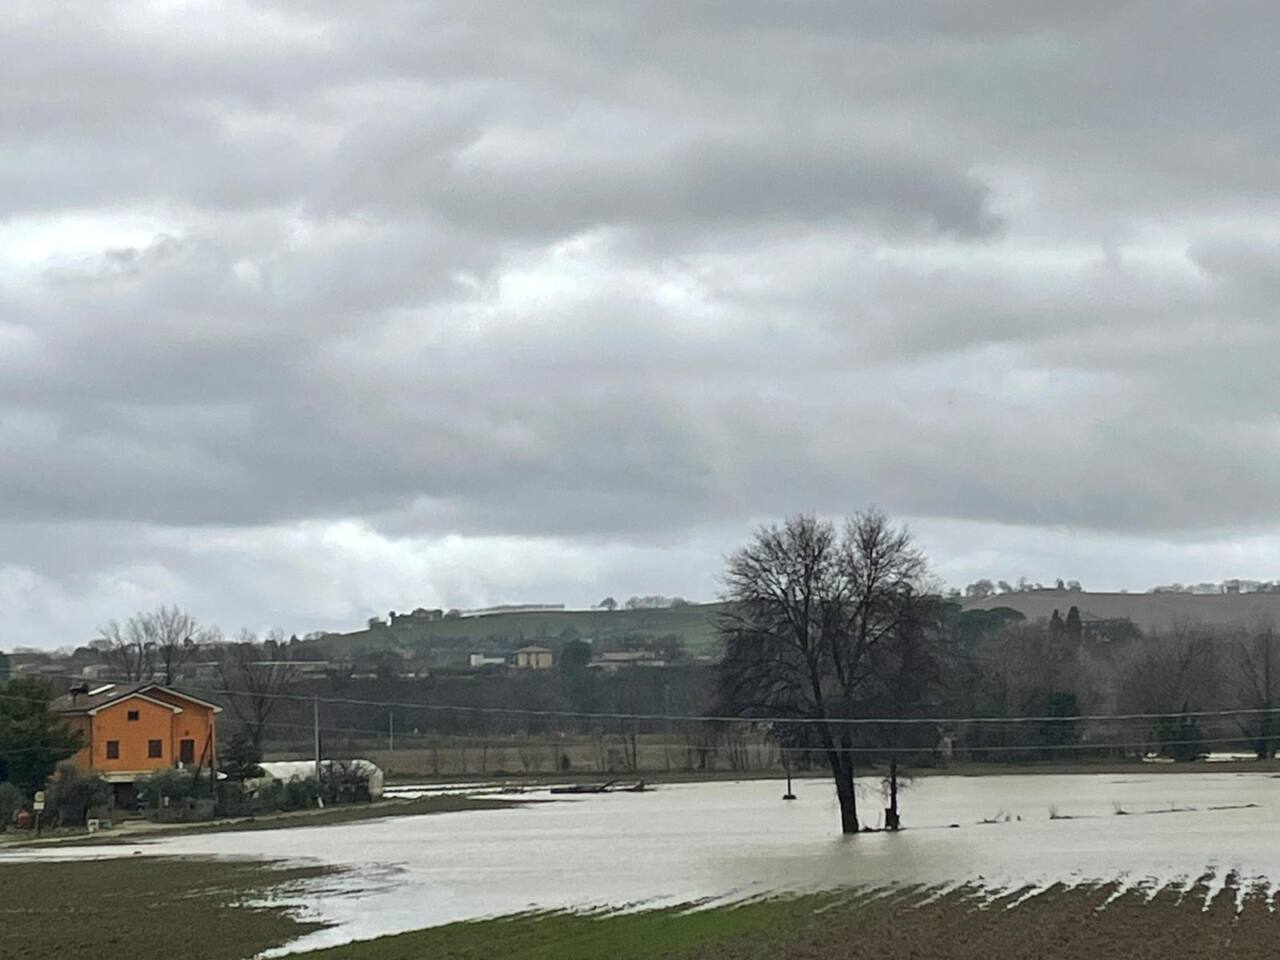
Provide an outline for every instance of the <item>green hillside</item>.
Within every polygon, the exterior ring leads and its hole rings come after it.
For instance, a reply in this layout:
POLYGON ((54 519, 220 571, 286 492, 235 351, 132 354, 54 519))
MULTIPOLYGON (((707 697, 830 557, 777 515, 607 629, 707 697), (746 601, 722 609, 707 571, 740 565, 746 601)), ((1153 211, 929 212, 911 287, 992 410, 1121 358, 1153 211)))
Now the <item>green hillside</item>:
POLYGON ((465 647, 481 650, 508 650, 525 643, 543 643, 553 646, 569 638, 589 639, 606 648, 631 639, 658 639, 674 636, 691 655, 710 655, 716 651, 715 620, 723 604, 689 604, 665 609, 625 610, 556 610, 489 614, 481 616, 424 621, 399 618, 395 624, 341 634, 331 634, 306 644, 330 657, 390 649, 406 653, 465 647))

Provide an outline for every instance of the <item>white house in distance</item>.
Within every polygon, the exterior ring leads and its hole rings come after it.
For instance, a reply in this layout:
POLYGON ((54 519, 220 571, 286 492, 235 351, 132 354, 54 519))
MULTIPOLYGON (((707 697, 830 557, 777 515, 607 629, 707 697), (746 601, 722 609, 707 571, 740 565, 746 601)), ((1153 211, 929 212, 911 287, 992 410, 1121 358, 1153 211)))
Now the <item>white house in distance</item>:
POLYGON ((552 668, 554 659, 552 649, 538 646, 526 646, 514 651, 514 666, 518 669, 530 669, 539 670, 552 668))

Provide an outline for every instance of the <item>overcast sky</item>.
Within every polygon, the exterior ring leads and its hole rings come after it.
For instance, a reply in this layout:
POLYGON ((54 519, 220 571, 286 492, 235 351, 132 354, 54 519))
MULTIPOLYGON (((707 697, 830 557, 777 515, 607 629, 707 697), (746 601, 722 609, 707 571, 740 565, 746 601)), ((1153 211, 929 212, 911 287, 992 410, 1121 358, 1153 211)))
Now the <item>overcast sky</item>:
POLYGON ((722 558, 760 522, 803 509, 838 515, 873 503, 910 522, 945 580, 1078 578, 1090 589, 1142 589, 1163 581, 1280 576, 1280 120, 1280 11, 1273 3, 1086 0, 555 3, 308 0, 126 3, 6 0, 0 63, 0 647, 81 643, 105 620, 171 601, 225 627, 347 628, 386 610, 535 600, 579 605, 646 592, 713 598, 722 558))

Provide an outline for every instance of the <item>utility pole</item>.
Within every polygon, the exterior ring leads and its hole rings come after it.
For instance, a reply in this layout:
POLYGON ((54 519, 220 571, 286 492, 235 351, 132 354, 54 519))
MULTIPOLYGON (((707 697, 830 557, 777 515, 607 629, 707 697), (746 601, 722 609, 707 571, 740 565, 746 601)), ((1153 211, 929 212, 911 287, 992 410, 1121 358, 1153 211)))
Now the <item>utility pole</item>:
POLYGON ((319 706, 318 695, 314 695, 313 701, 314 749, 315 774, 318 806, 323 808, 324 804, 322 795, 321 762, 321 744, 319 720, 319 706))
POLYGON ((395 746, 394 710, 394 708, 389 708, 389 752, 394 752, 395 746))

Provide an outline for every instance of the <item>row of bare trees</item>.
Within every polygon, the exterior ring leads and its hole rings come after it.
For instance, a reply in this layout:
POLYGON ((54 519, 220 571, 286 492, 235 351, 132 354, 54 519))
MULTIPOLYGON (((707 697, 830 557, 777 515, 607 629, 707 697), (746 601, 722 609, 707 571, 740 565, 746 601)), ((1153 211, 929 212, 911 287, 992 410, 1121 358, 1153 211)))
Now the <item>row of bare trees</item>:
POLYGON ((1081 641, 1042 623, 1013 622, 988 630, 957 651, 959 658, 946 684, 953 691, 944 715, 994 717, 1044 716, 1043 726, 987 724, 957 725, 957 747, 996 760, 1083 756, 1159 754, 1175 759, 1193 759, 1213 749, 1239 751, 1243 746, 1263 760, 1274 757, 1280 744, 1280 728, 1274 715, 1280 704, 1280 639, 1269 625, 1230 628, 1182 624, 1151 633, 1102 642, 1081 641), (1087 723, 1051 720, 1083 715, 1119 717, 1087 723))
POLYGON ((218 638, 216 629, 203 626, 190 614, 176 606, 162 606, 153 611, 136 613, 123 623, 113 620, 101 629, 101 637, 108 642, 107 657, 118 678, 130 681, 156 680, 166 683, 173 683, 183 666, 195 653, 198 648, 218 638))
POLYGON ((1122 655, 1117 676, 1116 707, 1125 713, 1182 714, 1186 720, 1174 716, 1155 728, 1156 738, 1176 743, 1183 750, 1170 753, 1188 759, 1200 737, 1195 714, 1230 711, 1229 727, 1218 730, 1217 736, 1226 741, 1242 741, 1260 759, 1273 759, 1280 747, 1280 729, 1274 712, 1280 704, 1280 638, 1269 624, 1231 631, 1182 624, 1166 632, 1141 639, 1122 655))
POLYGON ((176 606, 162 606, 153 611, 139 612, 121 623, 113 620, 100 630, 101 638, 107 641, 106 657, 115 679, 135 682, 152 681, 171 685, 178 680, 184 667, 199 655, 211 659, 220 682, 219 699, 243 727, 256 752, 260 753, 267 728, 299 678, 298 666, 287 657, 288 646, 283 631, 272 630, 263 638, 243 629, 234 641, 224 641, 218 628, 201 624, 193 615, 176 606))

